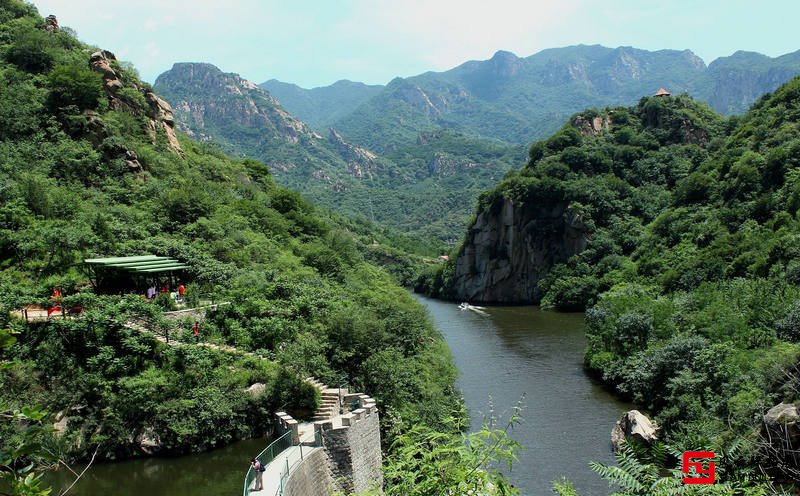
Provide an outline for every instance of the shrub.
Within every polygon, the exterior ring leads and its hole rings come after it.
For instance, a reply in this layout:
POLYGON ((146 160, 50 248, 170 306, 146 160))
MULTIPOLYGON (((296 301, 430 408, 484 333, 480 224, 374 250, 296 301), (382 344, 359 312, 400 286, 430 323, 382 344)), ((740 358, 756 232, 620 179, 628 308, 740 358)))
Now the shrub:
POLYGON ((88 109, 96 109, 104 95, 101 77, 90 69, 73 65, 59 66, 52 70, 48 76, 50 91, 49 99, 50 105, 54 110, 72 106, 76 107, 81 111, 88 109))
POLYGON ((55 59, 49 35, 43 31, 31 30, 26 30, 17 34, 13 42, 6 52, 5 57, 7 60, 26 72, 41 73, 46 72, 53 67, 55 59))

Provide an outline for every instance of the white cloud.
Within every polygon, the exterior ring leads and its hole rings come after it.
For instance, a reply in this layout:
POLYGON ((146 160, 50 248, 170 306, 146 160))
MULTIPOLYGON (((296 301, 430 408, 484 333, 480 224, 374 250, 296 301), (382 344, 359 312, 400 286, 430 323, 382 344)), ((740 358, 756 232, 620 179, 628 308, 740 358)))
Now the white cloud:
POLYGON ((472 0, 453 1, 405 0, 401 2, 393 0, 359 0, 356 16, 368 18, 356 19, 352 23, 370 27, 378 38, 392 38, 395 43, 405 43, 420 50, 420 56, 426 61, 439 69, 448 68, 470 59, 487 58, 500 48, 512 51, 524 57, 545 46, 547 35, 555 29, 563 29, 562 21, 570 16, 580 5, 580 0, 564 0, 557 2, 510 0, 495 0, 491 2, 472 0))

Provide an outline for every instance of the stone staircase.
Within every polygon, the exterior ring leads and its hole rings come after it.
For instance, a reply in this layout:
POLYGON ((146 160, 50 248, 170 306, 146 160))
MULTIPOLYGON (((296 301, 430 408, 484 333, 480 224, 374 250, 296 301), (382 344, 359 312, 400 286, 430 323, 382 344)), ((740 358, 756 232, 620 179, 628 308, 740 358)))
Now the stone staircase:
POLYGON ((312 385, 319 390, 321 399, 319 407, 311 419, 312 422, 331 419, 340 414, 341 402, 341 395, 347 394, 347 389, 331 388, 311 376, 305 379, 306 382, 312 385))

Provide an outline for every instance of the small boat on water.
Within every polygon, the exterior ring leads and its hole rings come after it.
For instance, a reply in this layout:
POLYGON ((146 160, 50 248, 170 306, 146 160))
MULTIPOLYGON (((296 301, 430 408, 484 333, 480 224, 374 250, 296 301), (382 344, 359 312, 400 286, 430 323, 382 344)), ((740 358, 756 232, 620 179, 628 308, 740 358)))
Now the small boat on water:
POLYGON ((485 311, 484 313, 485 307, 470 305, 470 304, 466 302, 462 302, 458 307, 462 310, 471 310, 484 315, 488 315, 485 311))

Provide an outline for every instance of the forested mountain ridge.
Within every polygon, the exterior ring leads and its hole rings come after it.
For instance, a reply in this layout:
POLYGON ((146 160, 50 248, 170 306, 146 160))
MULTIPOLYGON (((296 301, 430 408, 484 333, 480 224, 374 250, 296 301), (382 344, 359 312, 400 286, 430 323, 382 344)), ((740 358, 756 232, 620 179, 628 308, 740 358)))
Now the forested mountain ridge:
MULTIPOLYGON (((442 127, 513 143, 526 143, 550 135, 573 113, 585 108, 630 104, 664 86, 675 94, 686 91, 724 114, 742 113, 761 95, 774 89, 800 72, 800 51, 773 58, 751 52, 737 52, 729 57, 720 57, 707 65, 690 51, 666 50, 650 51, 629 47, 610 48, 597 45, 578 45, 544 50, 523 59, 507 51, 499 51, 489 60, 467 62, 445 72, 430 72, 407 78, 397 78, 386 85, 381 92, 350 110, 350 114, 335 121, 322 119, 326 126, 336 127, 345 138, 381 153, 413 141, 419 131, 442 127)), ((308 122, 320 120, 304 103, 310 92, 321 92, 320 88, 299 91, 295 87, 293 92, 283 92, 277 97, 290 112, 302 111, 308 122)))
POLYGON ((346 80, 340 80, 328 86, 309 89, 305 89, 293 84, 272 79, 258 85, 273 94, 284 105, 289 102, 292 113, 315 129, 324 129, 330 127, 339 119, 352 111, 356 107, 381 91, 382 85, 368 85, 363 83, 346 80))
POLYGON ((329 214, 275 183, 268 167, 254 160, 234 158, 174 130, 171 109, 129 65, 117 61, 113 53, 83 44, 53 19, 43 19, 33 6, 17 0, 2 0, 0 4, 0 417, 1 478, 18 494, 43 494, 31 472, 61 460, 88 459, 96 449, 98 459, 110 460, 155 453, 174 454, 203 450, 266 433, 272 413, 280 407, 305 415, 319 402, 313 389, 300 379, 312 375, 333 383, 347 383, 376 397, 380 406, 388 443, 406 422, 443 429, 443 419, 459 407, 453 385, 455 372, 446 347, 420 306, 386 272, 367 261, 380 235, 364 226, 329 214), (170 256, 188 267, 183 274, 190 304, 212 299, 231 303, 208 311, 200 323, 200 339, 258 354, 262 359, 195 346, 191 320, 167 320, 161 311, 175 308, 167 294, 146 302, 135 287, 96 289, 83 268, 84 258, 147 254, 170 256), (27 305, 50 307, 58 304, 76 315, 28 322, 18 310, 27 305), (168 347, 156 338, 156 333, 182 344, 168 347), (133 320, 151 332, 138 331, 133 320))
POLYGON ((181 63, 159 76, 155 87, 173 106, 178 127, 203 140, 212 139, 230 153, 257 159, 268 165, 279 183, 297 190, 312 200, 347 215, 363 217, 401 231, 452 244, 466 221, 477 193, 493 184, 524 157, 524 148, 444 130, 418 133, 413 143, 397 148, 390 155, 380 156, 346 141, 336 129, 328 129, 325 137, 285 111, 269 93, 234 74, 226 74, 210 64, 181 63))
POLYGON ((530 147, 528 164, 481 196, 474 221, 452 261, 421 280, 419 286, 444 296, 518 302, 540 301, 544 306, 565 310, 586 310, 588 346, 584 358, 585 368, 655 415, 668 442, 685 450, 699 444, 726 451, 736 435, 746 444, 739 467, 758 467, 782 481, 797 481, 800 469, 794 456, 800 425, 793 420, 778 428, 776 412, 795 408, 800 399, 796 370, 800 363, 800 102, 800 76, 762 97, 742 117, 725 118, 686 95, 642 98, 636 106, 584 111, 572 117, 558 133, 530 147))

